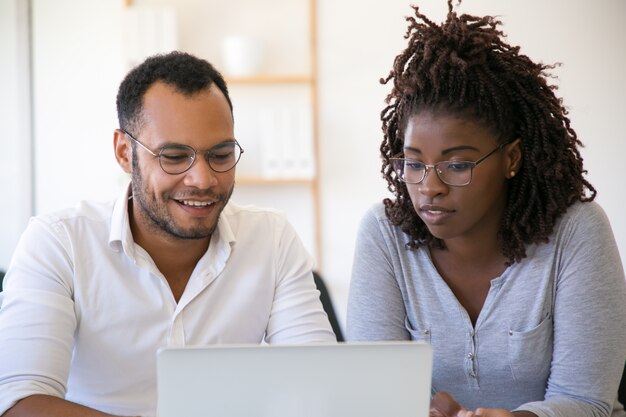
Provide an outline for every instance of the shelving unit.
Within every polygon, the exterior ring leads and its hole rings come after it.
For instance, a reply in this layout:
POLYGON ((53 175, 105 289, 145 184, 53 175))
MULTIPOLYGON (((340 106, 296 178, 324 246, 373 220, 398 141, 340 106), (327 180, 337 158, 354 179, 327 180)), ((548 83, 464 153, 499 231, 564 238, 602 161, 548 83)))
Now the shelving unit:
MULTIPOLYGON (((306 73, 277 73, 262 71, 258 74, 244 77, 231 77, 225 72, 235 106, 239 105, 238 99, 250 92, 248 88, 256 89, 259 96, 274 95, 279 89, 299 90, 307 96, 308 101, 306 105, 309 116, 310 123, 308 135, 310 142, 311 161, 313 165, 309 176, 275 175, 264 175, 262 168, 259 172, 250 172, 243 169, 238 173, 236 189, 236 195, 239 202, 248 189, 255 189, 250 202, 257 203, 259 192, 272 194, 276 197, 299 193, 294 199, 302 199, 304 191, 310 197, 311 209, 309 214, 311 227, 308 232, 301 227, 299 232, 305 243, 309 235, 309 248, 315 256, 317 262, 316 269, 322 267, 320 199, 318 175, 318 153, 317 122, 318 118, 317 99, 317 45, 316 22, 317 5, 315 0, 305 0, 307 7, 307 22, 302 22, 308 26, 308 67, 306 73), (257 90, 266 90, 261 93, 257 90)), ((296 207, 284 207, 276 201, 270 201, 267 205, 276 207, 286 212, 295 227, 299 229, 298 221, 290 215, 290 211, 303 211, 296 207)), ((262 104, 256 102, 256 107, 262 104)), ((270 6, 266 10, 273 10, 270 6)), ((236 127, 238 122, 236 114, 236 127)), ((288 32, 285 36, 291 36, 288 32)))
MULTIPOLYGON (((311 236, 310 249, 316 259, 318 269, 322 267, 320 199, 318 175, 317 117, 317 90, 315 64, 315 60, 311 59, 311 73, 302 75, 264 75, 242 78, 228 78, 227 81, 233 93, 248 86, 258 87, 267 89, 269 94, 278 88, 305 89, 308 96, 308 109, 310 117, 310 125, 309 132, 311 144, 312 175, 303 177, 298 176, 268 175, 259 174, 255 175, 244 173, 237 178, 237 186, 241 192, 250 187, 261 188, 275 194, 292 193, 294 187, 304 188, 310 197, 311 206, 310 221, 313 230, 308 233, 299 229, 300 234, 306 242, 306 235, 311 236)), ((311 47, 315 52, 315 34, 311 32, 311 47)), ((276 207, 285 211, 289 218, 289 208, 283 207, 276 207)), ((297 221, 290 217, 291 222, 298 228, 297 221)), ((314 18, 311 18, 310 25, 314 28, 314 18)), ((277 206, 274 202, 264 205, 277 206)), ((310 4, 315 4, 315 0, 309 0, 310 4)), ((313 11, 316 9, 312 6, 313 11)))

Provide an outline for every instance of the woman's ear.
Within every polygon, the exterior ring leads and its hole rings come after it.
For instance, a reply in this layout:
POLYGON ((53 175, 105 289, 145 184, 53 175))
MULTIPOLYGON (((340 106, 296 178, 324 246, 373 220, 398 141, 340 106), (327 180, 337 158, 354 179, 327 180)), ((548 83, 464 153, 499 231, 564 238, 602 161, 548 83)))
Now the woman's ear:
POLYGON ((130 142, 125 133, 119 129, 114 130, 114 150, 116 159, 123 171, 130 174, 132 165, 132 150, 130 142))
POLYGON ((504 147, 505 159, 505 178, 510 179, 516 175, 520 168, 522 163, 522 155, 521 140, 522 139, 518 138, 513 141, 504 147))

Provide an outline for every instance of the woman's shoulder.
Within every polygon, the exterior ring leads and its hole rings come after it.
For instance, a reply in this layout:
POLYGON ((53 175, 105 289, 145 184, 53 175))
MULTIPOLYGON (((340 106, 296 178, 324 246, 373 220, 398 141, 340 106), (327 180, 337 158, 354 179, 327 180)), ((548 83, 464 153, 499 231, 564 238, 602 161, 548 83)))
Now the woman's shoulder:
POLYGON ((571 205, 563 215, 557 220, 548 242, 547 249, 553 248, 558 252, 584 254, 594 256, 604 253, 617 251, 617 245, 609 219, 602 207, 595 201, 589 202, 577 202, 571 205))
POLYGON ((384 202, 383 204, 382 200, 381 202, 377 202, 371 205, 366 212, 366 216, 368 216, 378 219, 376 220, 381 220, 387 219, 384 202))
POLYGON ((368 229, 372 228, 381 229, 388 229, 394 227, 390 222, 387 216, 385 206, 383 202, 377 202, 369 207, 365 212, 361 220, 361 229, 365 228, 368 229))
POLYGON ((400 248, 405 248, 410 241, 409 235, 402 230, 401 226, 393 224, 391 220, 387 216, 385 204, 381 201, 369 207, 365 212, 362 218, 359 229, 358 239, 362 240, 366 240, 384 241, 387 246, 392 246, 400 248))
POLYGON ((569 207, 563 215, 557 222, 555 230, 561 230, 567 228, 586 229, 596 227, 603 224, 609 225, 608 217, 602 207, 597 202, 593 201, 585 202, 577 201, 569 207))

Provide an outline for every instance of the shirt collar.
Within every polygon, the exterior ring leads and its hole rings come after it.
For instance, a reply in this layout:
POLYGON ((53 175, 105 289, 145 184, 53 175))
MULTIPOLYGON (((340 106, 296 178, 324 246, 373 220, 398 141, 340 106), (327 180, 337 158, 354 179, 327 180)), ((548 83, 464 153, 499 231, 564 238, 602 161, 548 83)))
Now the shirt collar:
POLYGON ((109 245, 113 250, 118 251, 122 249, 133 250, 133 243, 134 243, 130 229, 128 209, 128 202, 131 197, 131 185, 130 181, 115 202, 111 219, 111 226, 109 236, 109 245))
POLYGON ((216 231, 221 241, 228 244, 232 246, 236 241, 236 237, 231 225, 230 220, 232 214, 232 207, 229 201, 220 215, 217 226, 216 231))

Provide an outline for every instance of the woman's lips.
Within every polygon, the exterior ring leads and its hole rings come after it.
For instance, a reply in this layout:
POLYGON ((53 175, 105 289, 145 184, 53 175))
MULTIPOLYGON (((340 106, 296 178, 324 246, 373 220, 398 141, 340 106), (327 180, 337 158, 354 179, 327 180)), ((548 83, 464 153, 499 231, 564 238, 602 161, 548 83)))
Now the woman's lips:
POLYGON ((419 207, 419 214, 423 221, 428 224, 436 225, 440 224, 453 215, 456 211, 439 206, 428 204, 424 204, 419 207))

